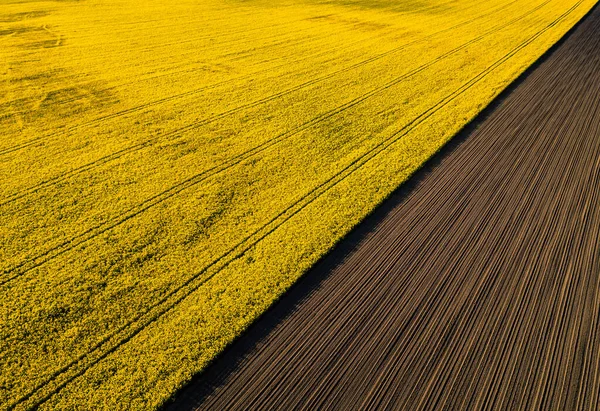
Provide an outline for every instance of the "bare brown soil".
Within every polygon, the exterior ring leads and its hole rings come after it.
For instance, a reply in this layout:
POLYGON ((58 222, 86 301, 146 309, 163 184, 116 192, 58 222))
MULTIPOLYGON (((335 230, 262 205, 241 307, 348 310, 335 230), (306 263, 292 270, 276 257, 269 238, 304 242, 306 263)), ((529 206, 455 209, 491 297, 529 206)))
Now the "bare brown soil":
POLYGON ((585 20, 464 131, 310 272, 204 373, 189 384, 168 407, 175 409, 482 409, 597 409, 600 403, 600 10, 597 6, 585 20))

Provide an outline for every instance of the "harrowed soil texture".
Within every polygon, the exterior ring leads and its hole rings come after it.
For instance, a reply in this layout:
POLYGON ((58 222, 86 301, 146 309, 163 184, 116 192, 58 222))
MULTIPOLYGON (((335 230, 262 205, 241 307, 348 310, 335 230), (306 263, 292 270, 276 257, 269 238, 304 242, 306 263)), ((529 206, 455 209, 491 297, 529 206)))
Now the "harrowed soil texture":
POLYGON ((166 406, 172 409, 400 409, 596 409, 600 403, 600 7, 596 7, 584 20, 424 167, 307 274, 247 332, 166 406))

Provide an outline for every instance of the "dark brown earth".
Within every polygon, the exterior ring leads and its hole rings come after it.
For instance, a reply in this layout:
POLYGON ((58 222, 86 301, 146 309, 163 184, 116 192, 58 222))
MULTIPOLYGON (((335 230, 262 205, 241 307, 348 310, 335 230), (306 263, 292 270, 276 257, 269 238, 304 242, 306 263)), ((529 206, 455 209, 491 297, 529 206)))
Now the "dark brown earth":
POLYGON ((600 8, 596 8, 581 24, 454 140, 310 272, 219 359, 175 398, 172 409, 422 409, 600 409, 600 8))

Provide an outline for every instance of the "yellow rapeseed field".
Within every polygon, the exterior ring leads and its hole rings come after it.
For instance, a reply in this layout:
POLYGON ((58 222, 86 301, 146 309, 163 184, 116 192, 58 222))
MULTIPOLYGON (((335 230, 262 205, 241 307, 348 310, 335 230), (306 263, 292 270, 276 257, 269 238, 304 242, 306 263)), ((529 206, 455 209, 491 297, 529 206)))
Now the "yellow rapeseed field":
POLYGON ((237 336, 315 262, 583 16, 597 0, 47 0, 0 0, 0 409, 150 409, 158 407, 237 336))

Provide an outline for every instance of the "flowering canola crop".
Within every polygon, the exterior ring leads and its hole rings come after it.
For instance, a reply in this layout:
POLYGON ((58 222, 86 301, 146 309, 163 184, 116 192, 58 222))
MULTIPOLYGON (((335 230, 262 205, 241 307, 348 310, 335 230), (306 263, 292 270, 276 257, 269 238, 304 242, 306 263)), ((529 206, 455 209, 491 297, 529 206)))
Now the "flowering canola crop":
POLYGON ((154 409, 162 404, 193 375, 200 371, 311 266, 576 23, 593 5, 595 0, 183 0, 175 2, 154 0, 0 1, 0 409, 98 409, 154 409))

